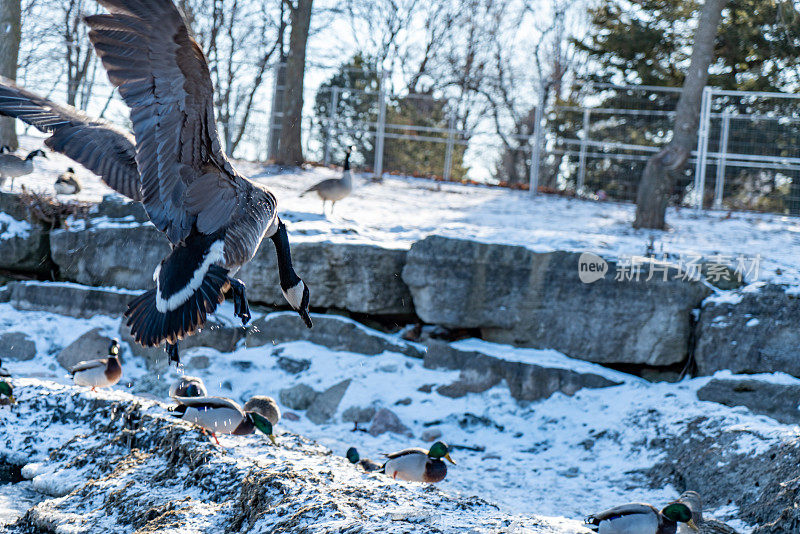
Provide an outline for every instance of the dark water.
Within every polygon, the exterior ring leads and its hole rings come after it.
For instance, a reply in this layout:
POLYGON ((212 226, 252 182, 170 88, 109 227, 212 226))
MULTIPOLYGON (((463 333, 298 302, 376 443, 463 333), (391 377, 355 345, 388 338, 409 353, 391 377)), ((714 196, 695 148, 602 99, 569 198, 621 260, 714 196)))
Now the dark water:
POLYGON ((21 475, 21 466, 18 466, 0 462, 0 531, 3 531, 3 526, 14 522, 20 517, 25 514, 27 510, 42 500, 43 496, 33 490, 32 483, 23 479, 21 475))

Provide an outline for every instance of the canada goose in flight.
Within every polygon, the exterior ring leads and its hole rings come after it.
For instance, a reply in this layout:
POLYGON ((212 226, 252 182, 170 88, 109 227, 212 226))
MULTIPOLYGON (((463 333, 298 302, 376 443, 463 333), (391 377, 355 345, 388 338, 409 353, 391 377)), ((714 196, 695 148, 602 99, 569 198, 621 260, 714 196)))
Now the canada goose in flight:
POLYGON ((171 253, 155 268, 154 279, 156 287, 133 300, 125 313, 135 341, 145 346, 158 346, 164 341, 171 361, 178 361, 178 341, 200 329, 224 298, 226 289, 233 290, 234 312, 246 324, 250 316, 243 282, 231 276, 254 256, 264 236, 270 237, 277 251, 280 285, 285 298, 310 328, 309 290, 293 270, 286 227, 276 214, 276 197, 263 186, 252 182, 238 173, 221 148, 214 117, 213 88, 205 56, 190 34, 183 15, 170 0, 99 0, 111 13, 86 17, 90 39, 111 80, 128 106, 136 140, 104 122, 93 120, 69 106, 58 106, 2 79, 0 85, 0 113, 18 118, 53 135, 44 142, 100 175, 113 189, 142 202, 153 225, 165 234, 173 246, 171 253))
POLYGON ((343 174, 341 178, 326 179, 316 184, 302 193, 301 197, 310 192, 316 192, 323 201, 322 210, 324 216, 325 210, 325 201, 331 201, 331 214, 333 213, 335 202, 341 200, 346 197, 352 192, 353 184, 353 179, 349 161, 353 146, 346 149, 343 167, 343 174))
POLYGON ((55 190, 57 194, 75 194, 81 191, 81 185, 76 176, 73 167, 68 167, 66 172, 62 173, 57 179, 54 185, 55 190))
MULTIPOLYGON (((0 153, 0 186, 4 184, 7 178, 11 179, 10 187, 13 191, 14 179, 21 176, 27 175, 32 173, 34 169, 33 163, 33 159, 38 156, 47 158, 45 152, 39 149, 30 152, 24 159, 13 154, 9 154, 0 153)), ((4 149, 8 150, 8 147, 4 145, 4 149)))

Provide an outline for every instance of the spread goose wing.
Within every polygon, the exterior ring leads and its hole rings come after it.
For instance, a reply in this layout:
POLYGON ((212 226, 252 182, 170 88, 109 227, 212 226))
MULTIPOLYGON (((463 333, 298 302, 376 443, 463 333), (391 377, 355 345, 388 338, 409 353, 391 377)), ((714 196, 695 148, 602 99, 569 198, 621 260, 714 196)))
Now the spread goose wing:
POLYGON ((202 50, 191 36, 183 15, 170 0, 97 0, 111 12, 85 18, 91 29, 89 37, 112 82, 128 106, 137 143, 136 158, 142 181, 143 203, 153 224, 175 245, 186 239, 195 224, 202 233, 210 234, 229 222, 231 214, 243 205, 252 185, 234 170, 221 147, 214 118, 213 89, 208 66, 202 50))
POLYGON ((19 87, 7 78, 0 77, 0 114, 19 119, 43 132, 52 134, 44 141, 48 147, 67 156, 101 177, 112 189, 136 201, 141 201, 140 179, 135 159, 135 142, 130 134, 104 121, 93 119, 69 105, 59 105, 19 87))
POLYGON ((75 365, 69 369, 69 373, 74 375, 75 373, 95 368, 106 367, 108 362, 108 359, 100 359, 96 360, 90 360, 79 362, 75 365))

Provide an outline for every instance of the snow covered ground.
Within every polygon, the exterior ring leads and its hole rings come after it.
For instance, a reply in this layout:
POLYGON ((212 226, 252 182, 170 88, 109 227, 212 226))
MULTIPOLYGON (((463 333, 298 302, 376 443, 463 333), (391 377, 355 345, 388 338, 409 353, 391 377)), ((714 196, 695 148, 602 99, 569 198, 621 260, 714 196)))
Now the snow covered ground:
MULTIPOLYGON (((290 224, 291 238, 296 241, 303 239, 377 243, 390 248, 408 248, 413 242, 432 234, 525 246, 536 251, 590 251, 609 259, 624 259, 644 254, 652 237, 656 254, 668 254, 673 260, 715 257, 735 265, 738 258, 745 258, 747 268, 753 271, 747 281, 761 280, 800 285, 800 218, 768 214, 670 209, 666 220, 673 228, 666 232, 632 229, 634 206, 629 204, 590 201, 548 196, 531 197, 527 192, 488 187, 435 182, 429 180, 388 176, 380 184, 357 175, 354 194, 337 204, 334 216, 322 217, 319 197, 310 195, 300 198, 299 194, 319 180, 341 176, 341 171, 322 168, 293 173, 276 174, 272 168, 242 161, 238 167, 245 174, 270 187, 277 195, 282 216, 290 224)), ((111 191, 89 172, 59 154, 50 154, 50 160, 36 159, 37 172, 16 181, 29 188, 54 193, 53 184, 57 175, 69 166, 75 167, 85 187, 79 199, 97 200, 111 191)), ((39 137, 23 136, 21 152, 42 146, 39 137)))
MULTIPOLYGON (((689 379, 676 384, 648 382, 549 351, 520 349, 473 340, 457 342, 458 348, 483 351, 513 360, 553 364, 601 374, 624 383, 612 388, 582 390, 571 397, 559 393, 543 401, 519 405, 503 383, 487 392, 453 399, 438 395, 435 386, 452 383, 458 372, 424 369, 420 360, 389 352, 374 356, 332 350, 303 341, 251 348, 240 347, 227 355, 208 348, 189 349, 181 356, 185 362, 202 355, 210 357, 210 367, 190 372, 204 378, 211 394, 229 396, 243 403, 253 394, 267 394, 277 397, 280 390, 302 382, 319 391, 348 378, 352 381, 332 422, 316 426, 300 412, 297 422, 285 418, 277 428, 278 442, 290 440, 288 432, 309 437, 341 456, 349 446, 356 446, 363 456, 379 460, 383 453, 410 446, 426 446, 419 436, 426 430, 440 430, 443 439, 455 447, 453 456, 459 465, 451 466, 447 479, 437 486, 446 494, 456 497, 478 496, 497 505, 503 513, 559 518, 556 523, 578 529, 579 520, 591 513, 626 501, 644 501, 660 505, 678 496, 673 487, 650 488, 644 474, 663 454, 649 443, 684 432, 687 420, 706 415, 718 428, 742 431, 739 447, 744 451, 783 438, 800 436, 800 427, 777 424, 773 419, 750 414, 747 410, 698 401, 695 394, 710 378, 689 379), (340 416, 347 407, 370 405, 392 409, 413 432, 415 439, 389 433, 374 437, 364 432, 352 432, 352 423, 341 422, 340 416), (310 360, 309 370, 290 375, 278 366, 278 357, 310 360), (426 393, 419 388, 433 384, 433 392, 426 393)), ((88 321, 41 312, 19 312, 7 304, 0 304, 0 332, 24 331, 36 340, 38 355, 31 361, 3 363, 16 376, 43 379, 68 384, 67 373, 56 364, 54 354, 90 329, 99 327, 109 335, 117 335, 118 319, 100 316, 88 321)), ((113 390, 153 397, 152 392, 163 392, 178 375, 174 367, 161 376, 149 377, 142 364, 124 347, 124 378, 113 390)), ((50 428, 52 446, 63 443, 74 430, 55 423, 50 428)), ((222 445, 239 451, 243 437, 221 437, 222 445)), ((46 460, 45 447, 21 459, 26 463, 46 460)), ((726 519, 736 517, 736 507, 727 507, 716 515, 726 519)), ((2 511, 4 499, 0 488, 0 516, 15 516, 20 512, 2 511)), ((800 381, 783 375, 764 379, 796 383, 800 381)), ((5 450, 0 439, 0 455, 15 456, 15 450, 5 450)), ((750 532, 744 523, 733 521, 744 532, 750 532)), ((416 491, 422 491, 419 485, 402 483, 416 491)), ((222 316, 230 311, 223 305, 222 316)), ((100 391, 97 396, 114 395, 100 391)))

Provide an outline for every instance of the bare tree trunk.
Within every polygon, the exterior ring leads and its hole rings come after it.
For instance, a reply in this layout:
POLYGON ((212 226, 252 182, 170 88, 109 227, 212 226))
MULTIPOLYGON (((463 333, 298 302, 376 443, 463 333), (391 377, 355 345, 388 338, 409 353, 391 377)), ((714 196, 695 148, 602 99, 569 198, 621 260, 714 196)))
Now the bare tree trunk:
MULTIPOLYGON (((16 81, 17 68, 21 35, 21 0, 1 0, 0 5, 0 75, 16 81)), ((0 122, 0 145, 7 145, 13 150, 18 149, 18 141, 15 126, 15 118, 1 117, 0 122)))
POLYGON ((313 0, 297 0, 297 5, 289 5, 291 20, 291 28, 289 50, 286 66, 285 101, 281 123, 281 130, 278 154, 276 160, 277 164, 290 165, 300 165, 304 162, 301 140, 301 123, 303 103, 303 84, 305 65, 306 48, 309 31, 313 0))
POLYGON ((689 70, 684 81, 682 92, 677 106, 672 140, 666 147, 649 159, 638 188, 636 216, 633 226, 638 228, 666 229, 665 216, 668 200, 674 186, 674 176, 685 168, 692 149, 696 145, 700 111, 703 89, 708 79, 708 70, 714 58, 714 47, 723 8, 727 0, 706 0, 700 15, 694 41, 689 70))

